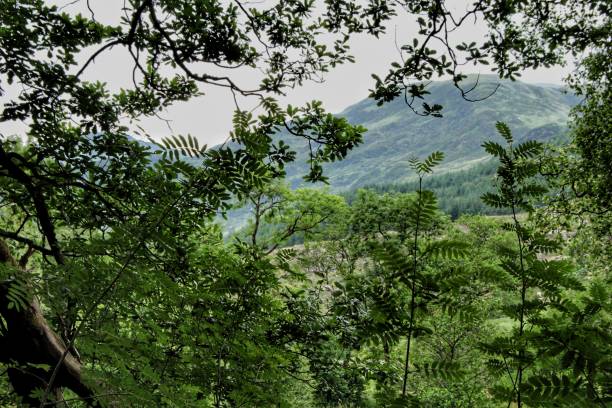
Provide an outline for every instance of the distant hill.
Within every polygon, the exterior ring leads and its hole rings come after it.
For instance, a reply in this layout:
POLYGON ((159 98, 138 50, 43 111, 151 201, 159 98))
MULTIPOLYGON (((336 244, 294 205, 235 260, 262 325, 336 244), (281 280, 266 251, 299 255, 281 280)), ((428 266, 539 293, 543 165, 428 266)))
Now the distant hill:
MULTIPOLYGON (((368 129, 363 144, 352 151, 344 161, 324 165, 325 173, 329 178, 331 191, 342 194, 350 201, 358 188, 367 187, 381 192, 398 191, 402 192, 415 191, 414 175, 406 165, 413 156, 424 157, 437 149, 445 153, 445 159, 425 186, 437 193, 441 209, 455 217, 463 213, 483 213, 496 214, 494 210, 483 205, 479 198, 482 193, 490 189, 496 165, 481 148, 482 141, 497 137, 495 123, 502 120, 509 125, 518 141, 529 139, 559 143, 567 139, 567 122, 570 109, 578 103, 578 98, 565 92, 561 87, 547 84, 529 84, 518 81, 501 80, 491 74, 479 77, 479 86, 470 95, 471 99, 488 95, 498 86, 497 91, 484 101, 470 102, 463 99, 450 81, 433 82, 429 88, 428 103, 443 105, 443 118, 423 117, 414 114, 400 98, 379 108, 371 98, 363 100, 347 108, 337 115, 347 118, 351 123, 362 125, 368 129)), ((308 173, 307 156, 307 145, 304 140, 281 133, 277 138, 285 140, 298 154, 297 160, 286 168, 288 182, 294 187, 313 186, 303 182, 302 177, 308 173)), ((246 223, 247 209, 232 211, 226 224, 228 231, 237 230, 246 223)), ((464 83, 468 89, 477 77, 471 76, 464 83)), ((198 159, 187 159, 194 162, 198 159)))
MULTIPOLYGON (((478 102, 469 102, 464 100, 450 81, 433 82, 429 87, 428 104, 438 103, 444 106, 442 118, 416 116, 400 98, 379 108, 372 99, 363 100, 349 107, 339 114, 354 124, 360 124, 367 128, 364 144, 353 150, 345 160, 324 166, 333 191, 350 190, 368 185, 382 185, 409 182, 414 176, 407 167, 407 161, 414 156, 423 157, 436 150, 444 151, 446 158, 437 173, 465 170, 482 163, 487 156, 481 147, 483 141, 496 137, 495 122, 504 121, 509 125, 518 140, 535 139, 545 141, 562 140, 565 136, 569 110, 579 101, 575 96, 565 93, 561 87, 549 85, 533 85, 517 81, 501 80, 492 75, 480 76, 478 87, 470 94, 471 98, 488 95, 499 83, 497 91, 488 99, 478 102)), ((294 187, 302 184, 302 176, 307 173, 306 154, 306 144, 297 138, 281 135, 282 139, 294 146, 298 152, 298 160, 287 168, 287 178, 294 187)), ((467 89, 475 80, 473 76, 465 80, 467 89)))

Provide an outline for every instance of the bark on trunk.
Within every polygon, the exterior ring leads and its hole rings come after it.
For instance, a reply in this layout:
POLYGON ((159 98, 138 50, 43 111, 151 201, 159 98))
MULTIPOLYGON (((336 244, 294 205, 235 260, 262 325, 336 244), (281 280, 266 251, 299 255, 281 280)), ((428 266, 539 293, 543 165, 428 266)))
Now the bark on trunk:
MULTIPOLYGON (((26 405, 38 407, 40 403, 39 399, 31 395, 34 390, 46 388, 54 368, 66 349, 65 344, 50 326, 43 314, 39 303, 35 298, 31 298, 26 308, 9 308, 9 299, 7 298, 10 282, 0 282, 0 314, 7 325, 0 333, 0 361, 11 366, 7 372, 9 380, 15 393, 20 396, 26 405), (32 367, 31 364, 42 364, 52 367, 49 369, 32 367)), ((81 364, 72 354, 68 353, 54 382, 52 392, 49 396, 49 401, 56 401, 61 400, 61 387, 68 388, 91 404, 94 396, 93 390, 83 382, 81 375, 82 368, 81 364)), ((8 247, 4 241, 0 240, 0 263, 16 268, 20 267, 11 254, 8 247)))

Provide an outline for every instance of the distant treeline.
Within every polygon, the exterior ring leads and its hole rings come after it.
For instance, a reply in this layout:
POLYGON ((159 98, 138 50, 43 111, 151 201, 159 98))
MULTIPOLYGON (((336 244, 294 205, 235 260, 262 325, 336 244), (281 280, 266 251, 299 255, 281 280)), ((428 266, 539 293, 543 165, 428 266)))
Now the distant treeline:
MULTIPOLYGON (((464 214, 471 214, 494 215, 507 214, 507 210, 491 208, 485 205, 480 198, 482 194, 492 190, 495 182, 495 174, 498 163, 493 160, 487 160, 468 169, 440 174, 435 174, 426 179, 424 188, 435 192, 441 209, 455 219, 464 214)), ((412 192, 418 189, 418 180, 401 183, 368 185, 362 188, 380 193, 395 192, 412 192)), ((350 204, 355 199, 358 190, 353 190, 341 193, 350 204)))

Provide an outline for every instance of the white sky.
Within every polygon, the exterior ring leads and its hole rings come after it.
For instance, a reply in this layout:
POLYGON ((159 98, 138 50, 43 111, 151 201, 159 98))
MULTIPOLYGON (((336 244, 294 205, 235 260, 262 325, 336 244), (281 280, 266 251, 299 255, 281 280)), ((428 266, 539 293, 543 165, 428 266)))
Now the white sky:
MULTIPOLYGON (((369 90, 373 85, 371 74, 376 73, 382 76, 387 72, 390 63, 400 58, 395 44, 395 37, 400 44, 407 42, 417 32, 411 17, 406 15, 400 15, 391 22, 387 33, 379 39, 362 35, 351 40, 352 51, 357 63, 339 66, 326 75, 324 83, 309 83, 300 88, 289 91, 289 96, 280 100, 297 106, 313 99, 321 100, 328 111, 336 113, 368 96, 369 90)), ((177 134, 191 134, 210 146, 221 142, 226 139, 231 128, 231 120, 234 104, 231 94, 226 89, 210 87, 204 88, 205 96, 173 106, 161 115, 171 122, 171 130, 166 122, 155 118, 143 120, 140 124, 153 138, 167 136, 173 132, 177 134)), ((96 59, 95 63, 86 72, 84 79, 106 81, 112 89, 131 86, 131 67, 129 57, 119 50, 104 54, 96 59)), ((523 72, 522 80, 526 82, 561 84, 563 79, 571 70, 566 67, 556 67, 551 69, 542 69, 523 72)), ((90 4, 95 13, 96 19, 103 22, 117 23, 124 0, 90 0, 90 4)), ((80 12, 88 16, 85 0, 74 3, 70 0, 46 0, 50 3, 65 5, 68 12, 80 12)), ((475 39, 482 35, 482 27, 466 26, 463 30, 455 33, 459 42, 475 39)), ((0 123, 0 130, 4 135, 23 132, 23 125, 12 123, 0 123)), ((458 12, 466 8, 471 0, 451 0, 458 12)), ((483 66, 477 66, 472 73, 491 73, 483 66)), ((253 73, 238 73, 238 80, 247 80, 253 73)), ((82 58, 88 58, 86 53, 82 58)))

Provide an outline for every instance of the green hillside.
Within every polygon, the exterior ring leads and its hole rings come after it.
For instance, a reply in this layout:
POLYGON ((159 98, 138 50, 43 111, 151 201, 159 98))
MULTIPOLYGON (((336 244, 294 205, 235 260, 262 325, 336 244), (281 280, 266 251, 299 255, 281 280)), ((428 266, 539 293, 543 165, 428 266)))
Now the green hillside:
MULTIPOLYGON (((486 206, 480 200, 481 193, 491 190, 496 164, 490 161, 481 146, 483 141, 496 137, 495 122, 506 121, 519 140, 534 139, 546 142, 563 142, 566 138, 566 124, 570 109, 579 101, 575 96, 565 93, 561 87, 500 80, 494 75, 480 76, 478 86, 470 95, 471 99, 489 95, 497 86, 497 91, 486 100, 475 102, 464 101, 450 81, 435 82, 431 84, 427 102, 444 105, 442 118, 417 116, 400 99, 379 107, 369 98, 349 107, 339 114, 354 124, 360 124, 368 129, 364 143, 352 151, 344 161, 323 165, 329 178, 331 191, 341 193, 350 201, 359 188, 368 188, 380 192, 411 192, 416 188, 414 176, 407 166, 408 160, 414 156, 423 157, 437 150, 444 152, 445 159, 428 182, 427 188, 436 192, 441 209, 455 218, 462 214, 495 214, 494 209, 486 206)), ((302 178, 307 172, 307 146, 303 139, 281 134, 278 138, 284 140, 298 152, 298 159, 287 167, 287 180, 293 188, 312 185, 304 182, 302 178)), ((227 231, 234 231, 244 226, 248 217, 248 210, 232 210, 224 224, 227 231)), ((475 77, 466 79, 466 88, 470 87, 475 77)))
MULTIPOLYGON (((507 214, 506 210, 493 208, 485 205, 479 197, 486 192, 494 190, 494 179, 498 163, 493 160, 487 159, 467 169, 431 175, 426 181, 426 188, 435 192, 441 210, 450 215, 454 220, 463 214, 507 214)), ((406 193, 414 192, 418 187, 418 180, 404 182, 367 185, 362 187, 380 193, 395 192, 406 193)), ((358 189, 353 189, 342 193, 349 203, 356 199, 358 189)))
MULTIPOLYGON (((495 160, 485 157, 477 161, 471 161, 469 166, 434 173, 426 180, 426 188, 435 192, 441 210, 450 215, 454 219, 464 214, 485 214, 490 215, 507 214, 508 210, 490 207, 483 203, 481 199, 482 194, 494 190, 495 177, 498 164, 495 160)), ((524 138, 540 140, 555 144, 565 140, 566 134, 563 129, 557 125, 552 124, 544 127, 537 128, 525 134, 524 138)), ((365 185, 363 188, 375 191, 379 193, 395 192, 406 193, 415 191, 418 187, 418 181, 413 179, 408 181, 386 182, 365 185)), ((358 187, 341 192, 350 203, 357 196, 358 187)))
MULTIPOLYGON (((498 121, 505 121, 520 139, 531 138, 547 141, 563 137, 569 111, 578 101, 575 97, 565 93, 561 87, 535 85, 498 79, 494 76, 481 76, 478 87, 469 96, 473 98, 487 95, 499 84, 497 91, 488 99, 478 102, 470 102, 463 100, 450 81, 431 83, 428 103, 437 103, 444 106, 442 118, 416 116, 400 99, 379 107, 371 100, 367 99, 349 107, 339 114, 353 123, 362 125, 368 129, 364 144, 353 150, 345 160, 324 166, 333 191, 349 190, 368 185, 392 184, 410 181, 412 177, 405 164, 413 156, 423 157, 435 150, 442 150, 447 158, 437 172, 441 173, 469 168, 480 163, 485 156, 481 143, 495 135, 494 125, 498 121)), ((306 146, 296 139, 285 135, 281 137, 296 147, 301 158, 288 168, 288 179, 294 187, 302 183, 301 177, 307 172, 305 160, 306 146)), ((466 81, 466 88, 473 81, 475 76, 466 81)))

